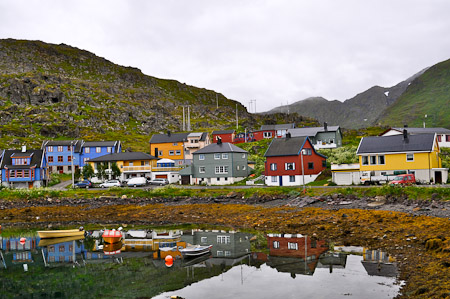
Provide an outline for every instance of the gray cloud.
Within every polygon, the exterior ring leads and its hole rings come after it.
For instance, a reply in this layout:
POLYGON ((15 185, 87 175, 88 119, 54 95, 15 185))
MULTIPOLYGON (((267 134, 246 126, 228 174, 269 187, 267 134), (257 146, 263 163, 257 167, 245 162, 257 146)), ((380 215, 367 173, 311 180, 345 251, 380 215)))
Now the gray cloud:
POLYGON ((249 1, 228 0, 224 1, 130 1, 72 1, 43 0, 37 1, 3 0, 0 4, 0 38, 31 39, 54 43, 64 43, 87 50, 121 65, 138 67, 146 74, 162 78, 174 79, 188 84, 215 90, 246 105, 249 100, 257 100, 257 111, 264 111, 282 103, 292 102, 312 96, 322 96, 330 100, 345 100, 374 85, 392 86, 424 68, 449 58, 450 39, 446 38, 450 25, 450 2, 446 0, 376 0, 365 1, 353 0, 292 1, 287 0, 249 1))

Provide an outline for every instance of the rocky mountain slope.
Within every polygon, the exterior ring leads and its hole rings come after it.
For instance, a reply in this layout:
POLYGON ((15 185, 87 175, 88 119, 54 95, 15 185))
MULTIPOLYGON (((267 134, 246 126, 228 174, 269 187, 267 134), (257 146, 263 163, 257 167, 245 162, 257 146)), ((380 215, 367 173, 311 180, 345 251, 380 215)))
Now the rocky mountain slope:
MULTIPOLYGON (((23 144, 38 146, 43 139, 68 138, 82 138, 86 140, 121 140, 136 150, 147 150, 150 134, 158 132, 183 130, 183 107, 190 106, 191 130, 208 130, 235 127, 237 108, 241 126, 246 127, 258 126, 260 122, 274 122, 279 116, 262 117, 249 114, 244 106, 214 91, 187 85, 174 80, 165 80, 145 75, 139 69, 117 65, 92 53, 63 44, 57 45, 36 41, 6 39, 0 41, 0 148, 16 148, 23 144)), ((303 121, 295 116, 291 116, 291 121, 303 121)))
MULTIPOLYGON (((320 123, 327 122, 332 125, 339 125, 344 128, 351 129, 363 128, 380 124, 380 119, 383 119, 383 115, 387 114, 391 106, 408 90, 410 85, 414 86, 413 83, 422 80, 420 79, 426 70, 424 70, 390 88, 375 86, 343 102, 335 100, 329 101, 321 97, 315 97, 296 102, 290 105, 272 109, 267 113, 271 113, 288 110, 291 112, 296 112, 302 115, 312 117, 318 119, 320 123)), ((406 117, 402 120, 401 126, 405 123, 409 124, 413 124, 411 120, 406 117)), ((386 120, 383 124, 390 125, 386 120)))

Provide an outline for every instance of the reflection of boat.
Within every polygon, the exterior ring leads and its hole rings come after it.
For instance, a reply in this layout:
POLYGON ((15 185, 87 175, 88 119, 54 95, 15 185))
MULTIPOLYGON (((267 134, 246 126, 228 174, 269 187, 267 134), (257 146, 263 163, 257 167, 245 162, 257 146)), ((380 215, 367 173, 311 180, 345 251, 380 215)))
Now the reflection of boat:
POLYGON ((169 248, 169 252, 175 247, 179 246, 178 244, 181 240, 181 233, 178 231, 158 232, 154 231, 147 231, 131 230, 126 232, 125 231, 122 241, 124 245, 123 251, 156 251, 159 249, 169 248))
POLYGON ((186 267, 195 265, 205 261, 212 258, 212 254, 210 252, 206 252, 208 253, 199 256, 184 260, 183 261, 181 265, 182 267, 186 267))
POLYGON ((103 240, 107 243, 115 243, 119 242, 122 238, 122 232, 119 230, 114 230, 116 229, 110 230, 108 230, 108 229, 104 231, 102 235, 103 240))
POLYGON ((67 237, 53 238, 42 239, 40 240, 38 245, 39 247, 43 247, 60 243, 71 241, 81 240, 84 239, 84 236, 71 236, 67 237))
POLYGON ((38 234, 41 239, 46 238, 57 238, 75 236, 84 236, 84 230, 82 229, 73 229, 69 230, 54 230, 42 231, 38 231, 38 234))
POLYGON ((210 252, 212 248, 212 245, 205 246, 197 245, 190 245, 185 248, 179 250, 183 257, 194 257, 205 254, 210 252))
POLYGON ((113 255, 117 254, 121 252, 122 245, 123 245, 121 241, 117 242, 104 244, 103 249, 104 254, 107 255, 113 255))

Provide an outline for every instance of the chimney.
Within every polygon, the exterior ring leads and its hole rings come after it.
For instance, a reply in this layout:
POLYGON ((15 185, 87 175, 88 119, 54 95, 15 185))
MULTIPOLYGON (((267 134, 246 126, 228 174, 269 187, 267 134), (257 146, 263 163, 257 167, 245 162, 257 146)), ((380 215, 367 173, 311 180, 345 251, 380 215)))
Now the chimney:
POLYGON ((171 133, 168 129, 167 133, 167 137, 168 135, 170 138, 171 134, 171 133))
POLYGON ((404 124, 404 128, 408 128, 408 125, 406 124, 404 124))
POLYGON ((222 140, 221 137, 217 137, 217 144, 222 144, 222 140))
POLYGON ((289 131, 288 134, 287 132, 285 136, 286 138, 287 139, 291 138, 291 134, 289 131))
POLYGON ((23 153, 26 152, 27 148, 26 150, 26 145, 23 145, 21 149, 21 150, 23 153))
POLYGON ((408 138, 408 133, 406 129, 404 129, 403 132, 403 140, 407 140, 408 138))
POLYGON ((327 122, 324 122, 324 131, 325 131, 329 130, 327 128, 327 122))

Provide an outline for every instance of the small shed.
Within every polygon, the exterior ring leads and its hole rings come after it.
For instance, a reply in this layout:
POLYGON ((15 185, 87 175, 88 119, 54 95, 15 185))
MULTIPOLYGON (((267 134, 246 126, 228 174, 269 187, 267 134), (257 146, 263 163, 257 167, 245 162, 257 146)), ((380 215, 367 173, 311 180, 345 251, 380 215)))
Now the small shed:
POLYGON ((360 168, 359 163, 354 163, 356 164, 333 164, 331 165, 332 177, 332 182, 338 185, 359 185, 360 183, 360 168))

